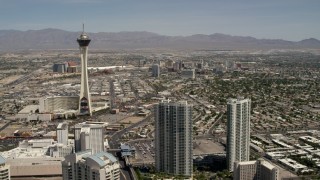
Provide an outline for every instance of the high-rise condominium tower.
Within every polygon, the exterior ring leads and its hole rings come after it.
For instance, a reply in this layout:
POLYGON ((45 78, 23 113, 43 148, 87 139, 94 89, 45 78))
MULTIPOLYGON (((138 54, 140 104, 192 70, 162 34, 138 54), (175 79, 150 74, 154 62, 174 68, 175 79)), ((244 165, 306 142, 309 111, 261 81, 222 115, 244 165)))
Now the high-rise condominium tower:
POLYGON ((156 154, 155 158, 156 166, 157 171, 177 175, 191 176, 193 169, 192 149, 193 151, 192 138, 192 106, 187 104, 187 102, 172 103, 168 100, 163 100, 162 102, 155 106, 155 138, 156 154))
POLYGON ((84 115, 87 114, 91 116, 92 114, 91 104, 90 97, 88 81, 87 59, 88 46, 91 40, 83 30, 82 34, 80 36, 77 40, 78 44, 79 44, 81 60, 81 83, 80 96, 79 113, 80 115, 84 115))
POLYGON ((227 106, 227 165, 229 170, 233 172, 234 162, 237 161, 239 162, 244 161, 249 161, 250 143, 250 120, 251 100, 249 99, 237 98, 239 99, 228 99, 227 106))

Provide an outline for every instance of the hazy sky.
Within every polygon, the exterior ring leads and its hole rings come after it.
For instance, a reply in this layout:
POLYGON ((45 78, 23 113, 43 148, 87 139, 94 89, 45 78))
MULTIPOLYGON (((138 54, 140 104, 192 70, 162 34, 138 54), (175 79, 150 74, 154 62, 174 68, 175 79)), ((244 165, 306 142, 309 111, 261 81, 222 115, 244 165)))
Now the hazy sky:
POLYGON ((86 25, 86 31, 91 32, 145 31, 153 32, 165 35, 181 35, 221 33, 233 35, 251 36, 259 38, 270 38, 274 39, 278 38, 290 40, 299 40, 312 37, 320 39, 320 0, 0 0, 0 20, 1 24, 0 29, 13 29, 22 30, 52 28, 75 31, 81 31, 83 21, 86 25))

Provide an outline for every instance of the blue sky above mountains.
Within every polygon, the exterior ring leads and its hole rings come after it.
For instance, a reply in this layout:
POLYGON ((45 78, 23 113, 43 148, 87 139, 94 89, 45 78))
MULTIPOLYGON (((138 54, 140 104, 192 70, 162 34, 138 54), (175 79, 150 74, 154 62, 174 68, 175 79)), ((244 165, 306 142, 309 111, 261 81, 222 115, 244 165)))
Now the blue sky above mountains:
POLYGON ((221 33, 233 35, 250 36, 258 38, 282 39, 291 40, 299 40, 311 37, 320 39, 320 0, 270 0, 266 1, 246 0, 239 1, 235 0, 150 0, 2 0, 0 8, 0 20, 1 24, 0 29, 8 29, 25 30, 34 29, 55 28, 73 31, 81 31, 83 21, 86 25, 86 31, 93 32, 145 31, 153 32, 165 35, 181 35, 221 33))

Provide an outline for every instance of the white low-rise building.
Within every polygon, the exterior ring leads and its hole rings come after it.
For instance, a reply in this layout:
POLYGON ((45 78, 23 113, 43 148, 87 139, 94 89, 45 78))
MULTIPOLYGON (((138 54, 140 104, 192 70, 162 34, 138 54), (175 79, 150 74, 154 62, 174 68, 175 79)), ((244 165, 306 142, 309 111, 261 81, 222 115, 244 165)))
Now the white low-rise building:
POLYGON ((298 140, 300 140, 311 143, 315 143, 320 144, 320 140, 311 136, 302 136, 298 138, 300 139, 298 140))
POLYGON ((285 157, 285 152, 281 152, 277 151, 278 152, 268 152, 266 153, 266 157, 267 157, 272 160, 280 159, 281 158, 285 157))
POLYGON ((272 143, 273 142, 278 145, 285 148, 292 149, 293 149, 293 147, 281 141, 276 139, 272 139, 272 143))
POLYGON ((296 161, 289 158, 284 158, 286 159, 280 159, 278 160, 281 164, 294 171, 297 172, 304 170, 308 169, 306 168, 308 167, 297 162, 296 161))

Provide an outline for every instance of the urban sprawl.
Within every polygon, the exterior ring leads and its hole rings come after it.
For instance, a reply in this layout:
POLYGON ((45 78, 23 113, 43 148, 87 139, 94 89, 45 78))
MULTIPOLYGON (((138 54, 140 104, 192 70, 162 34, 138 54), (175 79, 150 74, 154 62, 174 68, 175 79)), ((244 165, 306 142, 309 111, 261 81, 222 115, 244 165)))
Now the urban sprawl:
POLYGON ((317 179, 320 174, 320 53, 294 50, 246 51, 212 50, 169 50, 147 49, 120 51, 114 50, 90 50, 90 37, 83 32, 77 40, 80 50, 27 51, 0 54, 0 179, 35 179, 39 178, 54 179, 237 179, 245 180, 254 179, 269 180, 292 179, 317 179))

